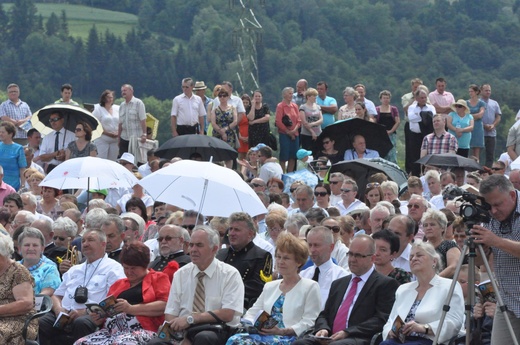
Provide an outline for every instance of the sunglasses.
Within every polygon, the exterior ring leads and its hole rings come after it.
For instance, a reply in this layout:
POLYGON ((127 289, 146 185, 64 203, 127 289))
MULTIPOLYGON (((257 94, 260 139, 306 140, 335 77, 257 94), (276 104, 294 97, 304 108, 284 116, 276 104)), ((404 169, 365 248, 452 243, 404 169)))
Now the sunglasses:
POLYGON ((340 227, 338 226, 326 226, 325 224, 325 227, 329 229, 330 231, 331 229, 334 233, 338 233, 340 231, 340 227))
POLYGON ((343 189, 340 189, 342 193, 347 193, 352 191, 352 189, 347 189, 341 188, 343 189))
POLYGON ((455 105, 456 108, 466 108, 464 106, 460 105, 455 105))
POLYGON ((51 122, 51 123, 60 121, 62 119, 59 117, 55 118, 51 118, 50 117, 49 122, 51 122))
POLYGON ((323 141, 323 144, 327 144, 331 143, 331 141, 323 141))
POLYGON ((60 241, 64 241, 69 237, 54 236, 53 235, 53 240, 57 240, 59 239, 60 241))
POLYGON ((407 207, 409 209, 413 208, 415 209, 419 209, 421 206, 418 204, 408 204, 407 207))
POLYGON ((166 240, 168 242, 172 240, 173 239, 177 239, 181 237, 176 236, 178 237, 169 236, 165 236, 163 237, 158 237, 157 240, 159 243, 163 241, 164 240, 166 240))
POLYGON ((224 94, 219 94, 218 97, 220 98, 224 98, 229 96, 225 94, 224 94))
POLYGON ((330 184, 335 184, 333 185, 340 183, 340 181, 329 181, 330 184))
POLYGON ((380 184, 376 182, 372 182, 374 183, 369 183, 366 185, 366 189, 376 188, 380 187, 380 184))
POLYGON ((183 228, 188 230, 192 230, 194 229, 196 225, 182 225, 183 228))
POLYGON ((255 187, 264 187, 264 185, 255 183, 253 183, 251 184, 255 187))
POLYGON ((326 192, 314 192, 314 195, 317 196, 323 197, 329 194, 326 192))
POLYGON ((498 167, 492 167, 491 170, 495 171, 504 170, 502 168, 498 167))
POLYGON ((75 128, 75 132, 79 132, 83 130, 82 128, 75 128))

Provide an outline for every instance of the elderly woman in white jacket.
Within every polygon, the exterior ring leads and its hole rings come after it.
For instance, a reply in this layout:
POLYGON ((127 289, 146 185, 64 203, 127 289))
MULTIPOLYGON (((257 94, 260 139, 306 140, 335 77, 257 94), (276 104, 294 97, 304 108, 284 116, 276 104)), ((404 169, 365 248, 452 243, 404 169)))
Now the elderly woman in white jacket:
POLYGON ((300 335, 313 325, 321 309, 321 298, 319 284, 312 280, 300 277, 298 273, 308 258, 308 248, 305 242, 288 233, 281 233, 278 238, 276 244, 276 259, 277 271, 282 275, 283 279, 266 283, 262 292, 254 305, 245 314, 244 318, 254 323, 258 314, 264 311, 271 315, 278 323, 272 328, 263 328, 259 330, 259 334, 251 334, 243 333, 234 335, 227 341, 226 345, 252 344, 290 344, 300 335))
POLYGON ((440 332, 438 343, 447 343, 453 336, 457 335, 464 321, 464 299, 461 287, 457 282, 450 303, 450 308, 440 330, 440 321, 443 306, 448 294, 452 280, 437 275, 441 268, 441 259, 431 244, 417 240, 413 245, 410 256, 410 264, 412 273, 417 277, 417 281, 401 285, 396 292, 396 299, 388 320, 383 329, 383 341, 380 345, 387 345, 402 344, 397 337, 405 335, 405 344, 430 345, 439 331, 440 332), (399 316, 405 324, 394 333, 392 327, 399 316))

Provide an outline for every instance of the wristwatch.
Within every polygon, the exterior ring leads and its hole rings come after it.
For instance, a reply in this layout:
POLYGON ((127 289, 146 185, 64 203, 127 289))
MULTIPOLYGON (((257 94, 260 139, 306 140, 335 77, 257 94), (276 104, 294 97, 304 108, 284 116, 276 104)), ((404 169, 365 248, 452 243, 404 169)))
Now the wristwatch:
POLYGON ((193 325, 195 323, 194 318, 192 315, 188 315, 186 320, 189 325, 193 325))
POLYGON ((427 324, 424 325, 425 330, 425 334, 429 334, 430 328, 431 327, 427 324))

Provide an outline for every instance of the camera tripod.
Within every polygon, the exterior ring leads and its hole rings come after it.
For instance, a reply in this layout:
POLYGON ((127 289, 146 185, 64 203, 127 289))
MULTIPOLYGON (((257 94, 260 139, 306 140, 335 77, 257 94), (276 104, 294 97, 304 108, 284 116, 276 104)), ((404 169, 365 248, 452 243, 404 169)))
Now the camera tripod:
POLYGON ((477 247, 487 271, 497 299, 497 306, 503 314, 514 345, 519 345, 517 340, 508 315, 506 312, 507 308, 499 292, 495 277, 493 275, 486 256, 481 244, 475 244, 474 239, 469 232, 473 225, 469 221, 466 225, 466 233, 468 236, 465 241, 447 297, 443 306, 443 311, 441 315, 439 326, 434 339, 433 345, 437 345, 439 337, 446 315, 450 308, 450 303, 464 259, 465 254, 469 248, 468 257, 468 292, 469 300, 466 301, 465 316, 466 314, 465 327, 466 333, 465 344, 470 345, 471 325, 471 314, 472 308, 475 304, 475 259, 477 255, 476 251, 477 247))

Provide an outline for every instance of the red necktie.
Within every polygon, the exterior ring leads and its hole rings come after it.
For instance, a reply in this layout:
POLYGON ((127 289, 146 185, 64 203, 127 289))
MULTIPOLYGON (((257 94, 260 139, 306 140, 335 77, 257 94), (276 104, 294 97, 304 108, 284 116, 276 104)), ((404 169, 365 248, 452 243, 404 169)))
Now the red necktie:
POLYGON ((334 334, 345 329, 346 327, 347 319, 350 308, 352 306, 355 295, 356 295, 358 282, 362 280, 358 277, 353 277, 351 287, 345 299, 338 310, 338 311, 334 320, 332 334, 334 334))

